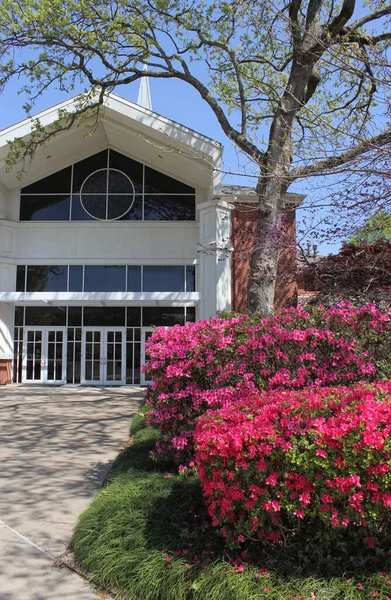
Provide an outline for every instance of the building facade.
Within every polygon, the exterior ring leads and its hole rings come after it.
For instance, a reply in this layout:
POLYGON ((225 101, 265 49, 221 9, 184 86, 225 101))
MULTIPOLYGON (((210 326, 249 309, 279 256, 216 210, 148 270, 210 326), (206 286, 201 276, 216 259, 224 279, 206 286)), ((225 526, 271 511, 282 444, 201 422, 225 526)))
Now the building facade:
MULTIPOLYGON (((46 147, 37 150, 31 163, 25 166, 22 179, 18 178, 18 166, 7 169, 8 141, 17 138, 29 139, 33 121, 29 119, 0 132, 0 383, 115 385, 144 385, 148 383, 142 371, 146 342, 155 326, 171 326, 209 317, 232 308, 231 261, 231 211, 236 195, 221 187, 220 176, 222 146, 217 142, 116 95, 111 95, 105 99, 103 116, 95 123, 93 136, 80 126, 58 134, 46 147)), ((73 110, 73 99, 38 115, 41 125, 49 128, 61 111, 73 110)))

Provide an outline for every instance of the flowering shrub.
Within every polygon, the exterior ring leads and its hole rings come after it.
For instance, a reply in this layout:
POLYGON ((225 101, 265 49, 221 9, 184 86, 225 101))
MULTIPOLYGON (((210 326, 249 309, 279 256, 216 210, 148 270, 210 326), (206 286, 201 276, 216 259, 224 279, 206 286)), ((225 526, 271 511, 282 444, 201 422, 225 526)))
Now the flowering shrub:
POLYGON ((391 382, 378 382, 374 384, 357 384, 351 387, 337 387, 263 393, 250 399, 246 398, 217 411, 210 411, 198 421, 195 434, 196 462, 206 503, 214 525, 222 528, 223 534, 235 543, 243 542, 247 538, 286 543, 290 536, 296 536, 311 523, 317 523, 316 532, 334 528, 346 528, 357 530, 370 549, 376 547, 378 534, 386 536, 386 527, 391 517, 391 382))
POLYGON ((349 383, 362 379, 368 380, 390 375, 391 331, 389 316, 370 305, 358 309, 344 302, 335 308, 288 309, 275 316, 264 319, 249 315, 228 316, 166 329, 158 329, 151 337, 147 347, 150 359, 145 370, 154 381, 147 394, 149 424, 162 432, 162 438, 156 449, 158 454, 174 457, 183 463, 193 459, 193 431, 199 416, 211 409, 217 409, 230 405, 239 396, 242 400, 261 390, 289 389, 349 383))

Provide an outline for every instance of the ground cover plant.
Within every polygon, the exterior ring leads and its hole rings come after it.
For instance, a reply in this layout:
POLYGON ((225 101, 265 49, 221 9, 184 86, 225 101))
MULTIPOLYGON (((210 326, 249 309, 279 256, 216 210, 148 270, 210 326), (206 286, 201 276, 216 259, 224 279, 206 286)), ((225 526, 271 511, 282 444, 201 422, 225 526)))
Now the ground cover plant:
POLYGON ((279 544, 260 549, 259 543, 248 540, 240 549, 228 548, 224 538, 212 524, 204 503, 198 478, 194 471, 187 471, 186 476, 179 474, 177 466, 172 463, 153 460, 149 455, 160 433, 147 427, 144 417, 140 415, 134 420, 134 443, 118 457, 106 487, 100 492, 79 521, 72 542, 76 560, 86 571, 90 581, 126 600, 369 600, 376 598, 387 600, 391 597, 391 571, 388 558, 373 548, 350 546, 345 530, 332 551, 310 538, 303 538, 300 544, 293 548, 279 544))
POLYGON ((150 359, 146 366, 147 373, 154 381, 147 394, 149 424, 162 433, 155 450, 158 456, 170 457, 187 466, 194 461, 193 434, 198 418, 208 410, 222 408, 241 398, 249 397, 259 390, 292 389, 351 383, 362 380, 372 380, 391 376, 391 327, 389 315, 378 310, 372 305, 356 308, 346 302, 329 309, 321 307, 290 309, 264 319, 254 315, 226 316, 166 329, 160 328, 151 336, 148 348, 150 359))

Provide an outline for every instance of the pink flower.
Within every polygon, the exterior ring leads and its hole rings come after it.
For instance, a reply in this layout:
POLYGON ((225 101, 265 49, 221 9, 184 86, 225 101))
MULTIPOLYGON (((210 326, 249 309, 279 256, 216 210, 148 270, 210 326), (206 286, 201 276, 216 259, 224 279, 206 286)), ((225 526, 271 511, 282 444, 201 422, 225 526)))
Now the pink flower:
POLYGON ((375 548, 375 539, 372 537, 365 537, 368 548, 372 549, 375 548))

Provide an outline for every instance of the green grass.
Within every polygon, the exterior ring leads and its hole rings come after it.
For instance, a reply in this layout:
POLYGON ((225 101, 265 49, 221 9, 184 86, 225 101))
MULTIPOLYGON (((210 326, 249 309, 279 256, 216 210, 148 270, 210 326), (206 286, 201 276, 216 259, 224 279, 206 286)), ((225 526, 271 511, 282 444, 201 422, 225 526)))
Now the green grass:
POLYGON ((248 556, 239 569, 233 563, 239 557, 226 549, 223 540, 211 526, 204 506, 197 478, 179 476, 174 465, 150 460, 149 453, 158 437, 158 432, 147 428, 142 409, 133 421, 131 431, 135 443, 120 455, 115 463, 106 487, 99 493, 78 522, 72 543, 76 561, 85 570, 90 581, 121 599, 134 600, 286 600, 369 600, 375 597, 381 600, 391 599, 391 572, 385 577, 378 573, 385 560, 383 556, 378 557, 374 551, 365 561, 360 555, 344 560, 338 552, 322 551, 315 542, 299 548, 266 553, 258 544, 247 548, 248 556))

